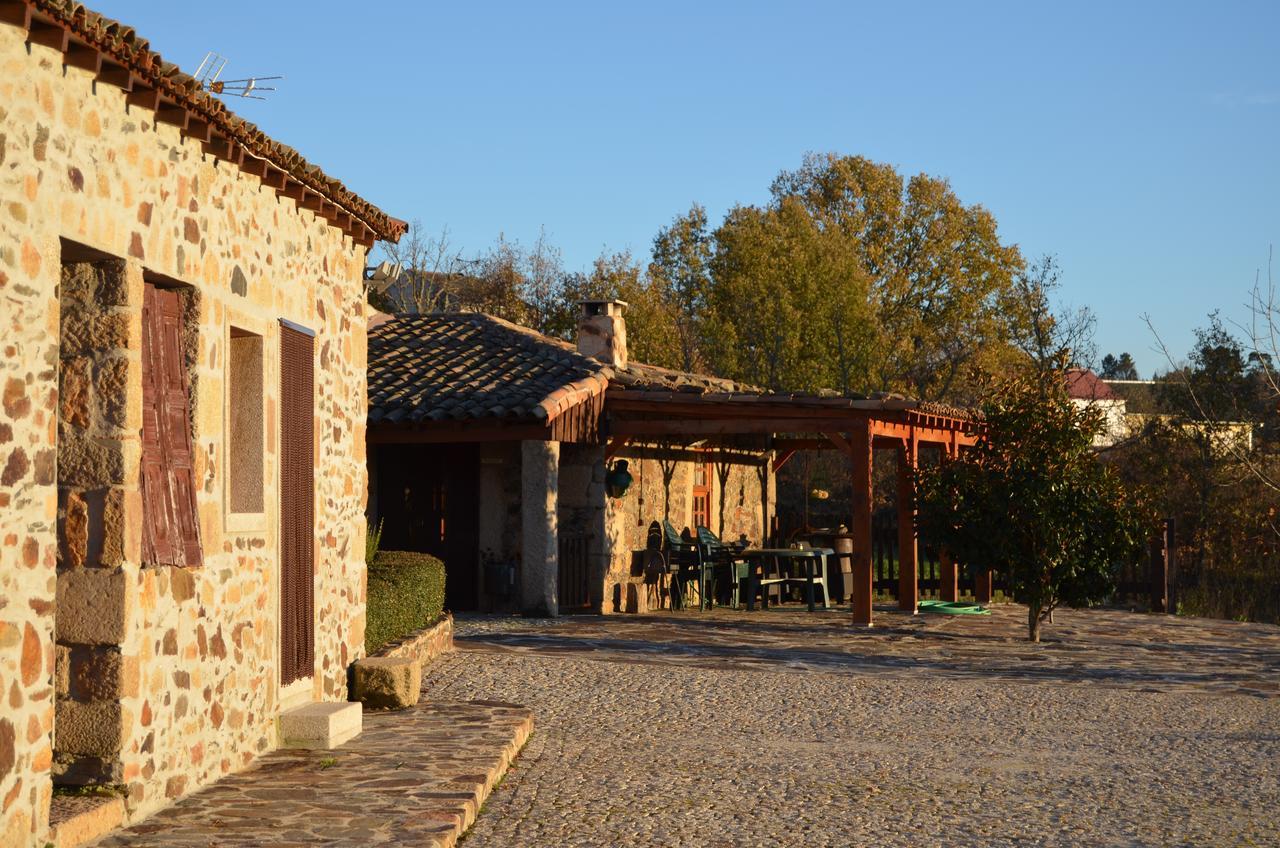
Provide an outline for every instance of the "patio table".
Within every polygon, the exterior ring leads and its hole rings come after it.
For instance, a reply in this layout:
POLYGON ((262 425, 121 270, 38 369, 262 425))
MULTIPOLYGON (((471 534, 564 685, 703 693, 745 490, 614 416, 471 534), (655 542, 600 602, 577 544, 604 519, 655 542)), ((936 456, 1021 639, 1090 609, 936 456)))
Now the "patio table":
MULTIPOLYGON (((747 606, 748 610, 754 609, 755 595, 760 583, 755 563, 759 562, 762 566, 764 561, 772 559, 778 566, 783 559, 803 562, 808 611, 815 611, 814 587, 815 581, 822 584, 824 596, 824 608, 830 608, 829 595, 827 588, 827 558, 834 554, 834 550, 827 548, 794 549, 790 548, 760 548, 744 550, 738 555, 754 564, 749 570, 747 606), (821 577, 815 580, 815 562, 821 571, 821 577)), ((762 606, 767 607, 767 596, 762 599, 762 606)), ((799 581, 799 577, 784 579, 790 581, 799 581)))

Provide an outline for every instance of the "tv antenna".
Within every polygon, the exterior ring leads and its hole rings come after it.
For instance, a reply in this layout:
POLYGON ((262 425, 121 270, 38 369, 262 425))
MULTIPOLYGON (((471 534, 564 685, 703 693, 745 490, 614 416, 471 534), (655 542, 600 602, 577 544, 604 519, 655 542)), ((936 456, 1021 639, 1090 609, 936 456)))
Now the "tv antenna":
POLYGON ((221 76, 228 60, 224 57, 211 51, 205 55, 196 72, 195 77, 201 88, 213 94, 244 97, 248 99, 267 100, 254 92, 276 91, 275 87, 259 85, 263 81, 279 80, 285 78, 279 75, 250 77, 231 80, 222 80, 221 76))

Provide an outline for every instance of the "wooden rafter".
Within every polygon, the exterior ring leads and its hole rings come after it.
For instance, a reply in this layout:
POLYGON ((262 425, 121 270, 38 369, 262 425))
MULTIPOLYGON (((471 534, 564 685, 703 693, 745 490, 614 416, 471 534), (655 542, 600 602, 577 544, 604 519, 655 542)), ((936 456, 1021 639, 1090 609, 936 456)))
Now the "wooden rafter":
POLYGON ((799 450, 791 447, 790 449, 781 450, 775 458, 771 466, 772 472, 776 474, 780 469, 786 465, 789 461, 799 450))

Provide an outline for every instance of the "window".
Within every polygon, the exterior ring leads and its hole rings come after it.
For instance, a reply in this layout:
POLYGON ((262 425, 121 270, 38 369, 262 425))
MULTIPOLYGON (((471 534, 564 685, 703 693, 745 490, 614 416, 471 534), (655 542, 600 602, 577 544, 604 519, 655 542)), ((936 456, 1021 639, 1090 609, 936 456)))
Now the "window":
POLYGON ((226 452, 228 469, 228 512, 254 514, 264 512, 264 462, 263 341, 263 337, 233 326, 230 333, 227 388, 228 408, 228 423, 226 452))
POLYGON ((711 504, 712 472, 710 463, 699 460, 694 463, 694 476, 692 494, 692 518, 695 531, 698 526, 710 527, 711 519, 711 504))

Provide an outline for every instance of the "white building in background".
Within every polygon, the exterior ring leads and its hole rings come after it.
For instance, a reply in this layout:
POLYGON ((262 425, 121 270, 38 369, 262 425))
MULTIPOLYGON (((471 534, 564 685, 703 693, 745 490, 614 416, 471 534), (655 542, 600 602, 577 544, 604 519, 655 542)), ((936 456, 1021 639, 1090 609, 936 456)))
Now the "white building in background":
MULTIPOLYGON (((1094 439, 1095 448, 1110 447, 1140 433, 1147 423, 1158 420, 1169 421, 1174 417, 1160 412, 1156 399, 1157 380, 1105 380, 1090 369, 1076 368, 1067 371, 1068 394, 1076 406, 1098 408, 1104 415, 1104 428, 1094 439)), ((1253 446, 1253 426, 1247 422, 1214 422, 1211 441, 1215 448, 1225 453, 1233 448, 1251 450, 1253 446)), ((1183 426, 1190 428, 1201 428, 1202 424, 1187 421, 1183 426)))
POLYGON ((1091 369, 1074 368, 1067 371, 1068 394, 1076 406, 1083 408, 1092 407, 1100 410, 1104 416, 1104 428, 1094 439, 1094 447, 1109 447, 1128 437, 1130 431, 1126 416, 1126 401, 1091 369))

